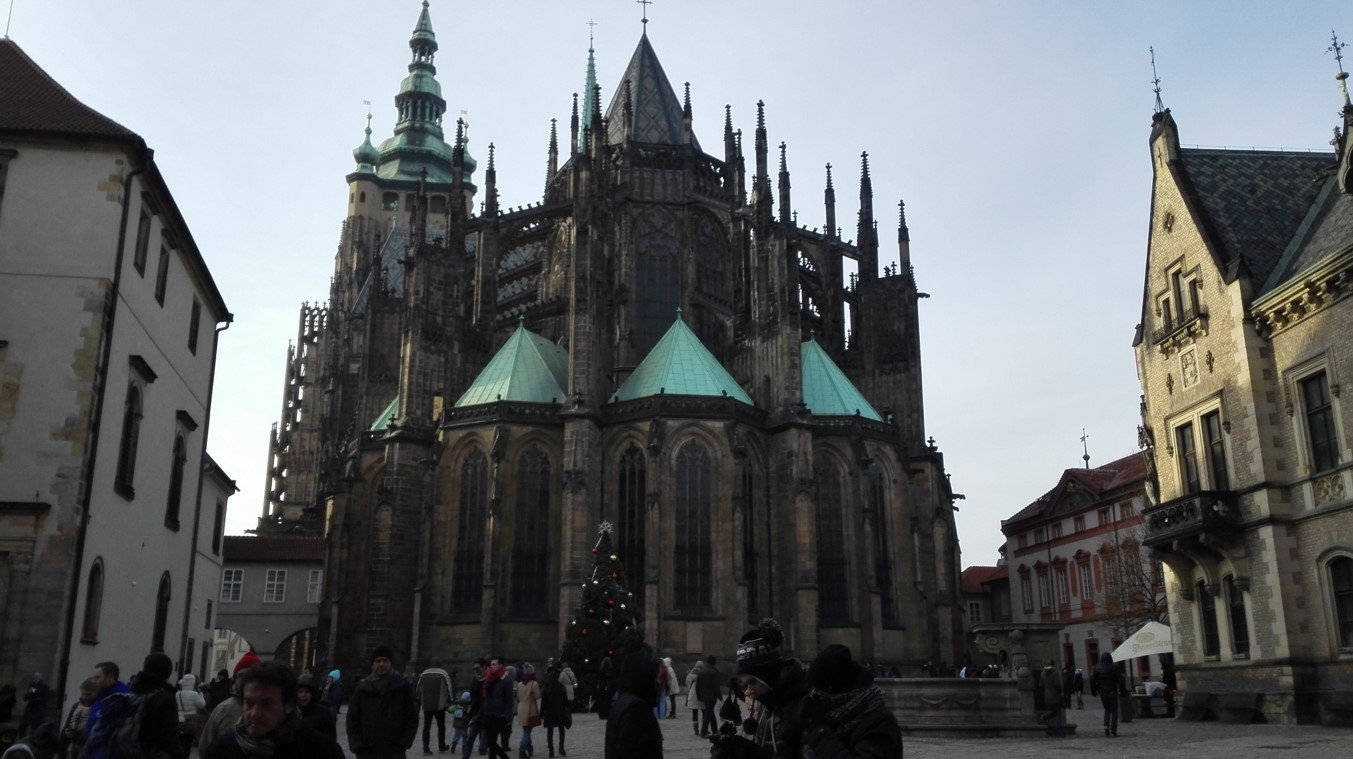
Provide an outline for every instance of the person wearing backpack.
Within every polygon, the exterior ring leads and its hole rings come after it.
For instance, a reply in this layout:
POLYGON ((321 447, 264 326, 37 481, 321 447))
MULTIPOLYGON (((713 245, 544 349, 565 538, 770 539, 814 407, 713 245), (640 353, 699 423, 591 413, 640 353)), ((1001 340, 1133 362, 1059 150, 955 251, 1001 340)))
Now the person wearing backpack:
MULTIPOLYGON (((288 666, 280 662, 267 662, 247 669, 238 678, 242 695, 243 717, 231 730, 217 738, 207 749, 204 755, 207 759, 341 759, 345 756, 337 741, 318 732, 306 724, 299 706, 299 681, 288 666)), ((311 704, 316 708, 322 708, 312 698, 311 704)), ((310 688, 318 689, 312 678, 310 688)))
POLYGON ((91 679, 96 689, 96 695, 90 708, 86 723, 86 745, 101 716, 105 699, 112 694, 118 694, 129 693, 130 689, 127 685, 119 680, 120 674, 120 668, 115 662, 105 661, 96 665, 91 679))
POLYGON ((142 698, 141 707, 139 741, 146 755, 153 756, 160 754, 176 759, 184 759, 186 755, 179 732, 178 708, 175 702, 176 688, 168 682, 173 673, 173 662, 165 653, 156 652, 146 655, 142 669, 132 680, 131 693, 142 698))

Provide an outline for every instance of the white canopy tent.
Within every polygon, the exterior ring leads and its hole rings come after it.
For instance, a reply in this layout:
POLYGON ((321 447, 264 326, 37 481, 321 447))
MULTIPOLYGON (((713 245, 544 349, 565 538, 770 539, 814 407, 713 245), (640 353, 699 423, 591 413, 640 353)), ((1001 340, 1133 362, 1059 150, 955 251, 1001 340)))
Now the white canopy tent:
POLYGON ((1162 623, 1150 621, 1132 635, 1112 652, 1111 656, 1114 661, 1119 661, 1144 656, 1173 653, 1171 629, 1162 623))

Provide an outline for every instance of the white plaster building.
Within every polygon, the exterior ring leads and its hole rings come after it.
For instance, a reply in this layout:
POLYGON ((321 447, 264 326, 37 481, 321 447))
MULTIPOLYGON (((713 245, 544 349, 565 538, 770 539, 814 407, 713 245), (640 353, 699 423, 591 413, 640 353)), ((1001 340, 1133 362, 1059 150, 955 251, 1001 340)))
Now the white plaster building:
POLYGON ((63 710, 98 661, 117 661, 125 678, 137 671, 146 652, 163 650, 184 670, 196 670, 211 628, 207 607, 219 587, 219 565, 210 558, 233 483, 215 467, 207 478, 206 448, 218 336, 232 318, 149 149, 138 135, 82 104, 53 80, 11 40, 0 40, 0 682, 16 682, 36 670, 61 692, 63 710))

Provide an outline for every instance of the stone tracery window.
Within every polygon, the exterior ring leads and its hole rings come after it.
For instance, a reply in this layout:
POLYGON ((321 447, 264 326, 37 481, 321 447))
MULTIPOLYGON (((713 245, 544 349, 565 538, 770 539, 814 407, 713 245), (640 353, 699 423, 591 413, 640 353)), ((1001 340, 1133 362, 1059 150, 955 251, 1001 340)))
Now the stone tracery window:
POLYGON ((619 462, 618 479, 617 549, 620 561, 625 568, 627 584, 634 595, 634 602, 638 608, 642 608, 646 581, 644 570, 646 558, 645 539, 647 504, 646 463, 644 454, 636 445, 631 445, 622 455, 619 462))
POLYGON ((478 611, 482 602, 485 525, 488 486, 487 473, 487 460, 482 452, 476 450, 467 455, 460 468, 460 489, 453 561, 451 604, 453 611, 464 612, 478 611))
POLYGON ((674 477, 675 536, 674 555, 674 600, 677 610, 702 610, 711 607, 712 566, 711 529, 712 495, 711 460, 705 446, 693 440, 686 443, 677 453, 674 477))
POLYGON ((899 621, 894 597, 892 556, 887 515, 886 478, 881 469, 876 465, 871 464, 869 474, 870 507, 871 525, 875 541, 874 571, 880 599, 880 609, 882 621, 886 624, 895 624, 899 621))
POLYGON ((634 305, 636 317, 636 348, 640 357, 646 355, 673 323, 680 303, 680 240, 676 224, 670 215, 658 209, 653 209, 641 215, 636 221, 635 240, 635 291, 634 305))
POLYGON ((1201 624, 1203 651, 1204 657, 1215 658, 1220 655, 1220 642, 1215 599, 1204 581, 1199 581, 1196 586, 1196 595, 1201 624))
POLYGON ((548 532, 550 505, 550 462, 544 452, 536 445, 530 445, 518 459, 515 521, 513 528, 511 611, 516 615, 538 616, 548 613, 548 563, 549 545, 548 532))
POLYGON ((830 463, 821 465, 817 473, 817 513, 816 517, 819 612, 819 622, 823 625, 840 625, 850 622, 850 593, 848 577, 848 561, 845 544, 843 476, 839 466, 830 463))

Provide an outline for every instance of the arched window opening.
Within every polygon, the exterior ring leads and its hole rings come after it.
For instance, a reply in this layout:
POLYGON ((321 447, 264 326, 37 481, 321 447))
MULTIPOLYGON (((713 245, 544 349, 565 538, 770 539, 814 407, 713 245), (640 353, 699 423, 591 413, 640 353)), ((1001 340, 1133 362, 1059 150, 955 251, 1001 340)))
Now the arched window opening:
POLYGON ((742 545, 744 574, 747 590, 747 612, 749 621, 754 623, 769 612, 764 607, 760 585, 760 568, 761 556, 757 546, 757 540, 759 533, 756 516, 759 511, 756 486, 757 482, 756 473, 750 460, 743 466, 741 488, 741 521, 743 541, 742 545))
POLYGON ((617 547, 620 562, 624 568, 629 589, 634 595, 634 602, 637 608, 643 609, 646 581, 644 569, 646 557, 645 546, 646 515, 647 511, 646 464, 644 454, 637 446, 631 445, 621 456, 618 473, 618 514, 617 547))
POLYGON ((655 209, 644 214, 637 220, 636 241, 635 302, 636 316, 636 348, 640 357, 645 356, 672 325, 680 300, 680 240, 675 221, 666 213, 655 209))
POLYGON ((140 389, 133 384, 128 390, 124 406, 124 417, 115 482, 115 487, 120 494, 129 499, 134 498, 134 489, 133 485, 140 428, 142 417, 142 398, 140 389))
POLYGON ((1353 558, 1341 556, 1328 563, 1329 578, 1333 597, 1338 648, 1342 651, 1353 651, 1353 558))
POLYGON ((887 514, 886 479, 882 471, 875 465, 871 465, 869 480, 871 525, 874 537, 874 567, 876 583, 880 597, 880 611, 883 624, 895 625, 899 622, 894 595, 893 571, 887 514))
POLYGON ((848 578, 848 561, 845 548, 843 499, 843 478, 838 466, 827 464, 818 469, 818 505, 816 518, 819 610, 819 623, 823 625, 844 625, 850 621, 850 596, 848 578))
POLYGON ((102 559, 96 558, 88 574, 86 590, 86 602, 81 635, 82 641, 93 642, 98 642, 101 613, 102 597, 104 585, 104 569, 102 559))
POLYGON ((482 452, 476 450, 467 455, 460 469, 460 488, 453 563, 452 592, 452 610, 459 612, 479 611, 482 602, 485 525, 487 506, 487 461, 482 452))
POLYGON ((152 638, 150 650, 154 652, 164 652, 168 613, 171 596, 171 587, 170 576, 167 572, 162 575, 157 594, 152 638))
POLYGON ((178 434, 175 439, 172 456, 170 481, 167 498, 165 517, 165 525, 176 531, 179 527, 179 516, 187 457, 186 443, 183 434, 178 434))
POLYGON ((1198 581, 1196 588, 1196 594, 1201 622, 1203 653, 1204 657, 1218 657, 1220 650, 1219 630, 1217 619, 1215 598, 1204 581, 1198 581))
POLYGON ((512 576, 513 590, 510 600, 511 611, 514 615, 539 617, 548 615, 548 555, 549 551, 548 530, 550 507, 550 461, 537 445, 531 445, 519 457, 517 469, 517 486, 512 561, 512 576))
POLYGON ((712 567, 712 553, 710 535, 712 503, 711 459, 704 446, 692 439, 678 451, 675 470, 675 550, 674 554, 675 606, 681 610, 702 610, 711 607, 712 567))

